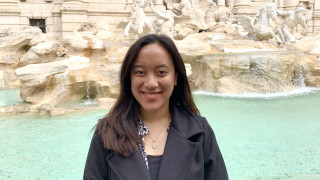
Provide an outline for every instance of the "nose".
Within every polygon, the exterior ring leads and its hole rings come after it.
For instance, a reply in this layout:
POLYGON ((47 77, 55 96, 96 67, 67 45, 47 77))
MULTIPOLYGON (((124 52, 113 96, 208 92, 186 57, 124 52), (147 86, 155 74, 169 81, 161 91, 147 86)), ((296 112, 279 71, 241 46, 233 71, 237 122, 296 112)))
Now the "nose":
POLYGON ((158 85, 158 81, 156 77, 152 76, 148 76, 148 77, 145 82, 145 87, 150 90, 155 89, 158 85))

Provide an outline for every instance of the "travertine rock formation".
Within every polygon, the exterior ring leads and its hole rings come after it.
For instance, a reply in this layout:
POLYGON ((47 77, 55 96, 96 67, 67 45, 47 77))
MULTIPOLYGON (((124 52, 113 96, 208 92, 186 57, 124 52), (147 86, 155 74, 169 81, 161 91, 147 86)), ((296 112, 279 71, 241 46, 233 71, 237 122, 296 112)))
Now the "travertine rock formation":
POLYGON ((17 32, 13 32, 8 30, 6 35, 4 36, 0 36, 0 83, 0 88, 4 89, 7 88, 11 88, 16 87, 20 84, 19 83, 15 77, 14 72, 14 71, 17 67, 20 57, 26 53, 30 47, 29 44, 31 41, 37 37, 42 35, 42 33, 40 29, 36 27, 30 27, 28 28, 24 28, 17 32))
MULTIPOLYGON (((234 93, 238 94, 245 93, 271 93, 291 90, 295 87, 303 86, 304 81, 302 79, 307 72, 312 72, 320 65, 309 59, 301 60, 306 56, 302 56, 298 53, 274 46, 266 42, 265 43, 257 42, 250 40, 219 40, 215 41, 211 39, 219 38, 214 33, 210 34, 206 34, 198 35, 193 37, 191 36, 177 43, 185 61, 191 64, 192 68, 192 73, 190 80, 194 90, 199 90, 222 93, 234 93), (311 64, 308 69, 302 68, 304 63, 311 64), (181 47, 182 43, 185 48, 181 47)), ((319 83, 313 83, 314 86, 319 86, 319 83)))
MULTIPOLYGON (((24 101, 33 103, 35 108, 54 106, 62 102, 80 99, 100 99, 101 104, 107 104, 103 98, 116 97, 119 91, 119 83, 118 76, 122 61, 131 42, 116 41, 110 32, 98 29, 96 34, 89 32, 75 32, 61 40, 57 40, 51 35, 40 34, 39 29, 31 28, 11 36, 12 33, 0 39, 1 51, 0 68, 0 85, 4 87, 21 87, 21 96, 24 101), (15 50, 15 54, 10 51, 15 50)), ((200 90, 223 93, 268 93, 291 90, 296 87, 305 86, 320 87, 320 67, 318 43, 319 35, 304 38, 293 45, 284 45, 280 46, 267 42, 258 42, 246 39, 237 39, 228 33, 204 32, 189 35, 182 40, 175 40, 176 44, 185 62, 191 85, 193 90, 200 90)), ((10 112, 14 109, 2 110, 10 112)))

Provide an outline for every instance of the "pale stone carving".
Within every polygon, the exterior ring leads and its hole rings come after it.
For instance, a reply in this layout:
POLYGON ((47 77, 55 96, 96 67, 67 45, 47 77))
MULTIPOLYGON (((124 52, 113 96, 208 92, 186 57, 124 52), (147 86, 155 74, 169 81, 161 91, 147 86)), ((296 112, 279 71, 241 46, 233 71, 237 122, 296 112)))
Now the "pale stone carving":
POLYGON ((153 28, 152 24, 149 19, 146 15, 144 11, 144 9, 148 6, 149 2, 149 0, 137 0, 133 5, 132 9, 130 14, 129 21, 124 20, 117 26, 121 28, 121 24, 127 24, 124 31, 124 36, 128 36, 131 29, 133 32, 133 33, 139 36, 141 36, 150 32, 153 32, 153 28))
POLYGON ((195 26, 200 30, 204 30, 208 29, 208 26, 206 22, 205 21, 205 11, 199 7, 198 6, 197 4, 193 6, 191 5, 189 0, 181 0, 181 2, 179 3, 173 3, 172 8, 171 10, 177 15, 179 16, 179 19, 176 20, 176 24, 192 25, 195 26))
POLYGON ((236 21, 233 17, 233 15, 230 10, 229 8, 223 7, 217 7, 217 5, 215 3, 209 6, 211 7, 207 10, 206 15, 206 21, 207 23, 212 25, 212 23, 215 24, 227 24, 229 25, 235 23, 236 21))
POLYGON ((6 36, 4 36, 0 37, 0 51, 5 50, 19 51, 22 47, 28 45, 32 39, 36 38, 38 36, 42 36, 42 34, 41 30, 37 27, 32 27, 28 26, 28 27, 21 28, 21 30, 17 31, 9 32, 11 31, 6 31, 6 36))
MULTIPOLYGON (((309 54, 314 55, 320 57, 320 34, 317 34, 313 36, 308 36, 304 37, 300 40, 293 44, 294 47, 298 50, 306 54, 309 54)), ((320 66, 320 61, 319 64, 320 66)))
POLYGON ((190 34, 194 34, 199 32, 199 28, 197 26, 190 24, 176 24, 174 27, 174 31, 176 35, 175 36, 174 38, 177 40, 181 40, 185 38, 190 34))
POLYGON ((69 69, 79 69, 88 68, 89 66, 88 61, 89 63, 89 59, 84 57, 74 57, 74 56, 69 59, 67 59, 60 61, 46 63, 38 64, 32 64, 16 69, 15 73, 16 73, 17 78, 22 82, 22 85, 29 86, 38 86, 47 81, 48 77, 58 73, 61 73, 66 71, 69 69))
POLYGON ((56 55, 58 58, 67 57, 68 57, 68 50, 65 46, 61 45, 57 47, 56 50, 56 55))
POLYGON ((1 30, 0 33, 0 37, 4 37, 9 35, 10 33, 10 28, 5 28, 1 30))
POLYGON ((264 5, 259 11, 255 18, 252 18, 248 16, 244 15, 237 15, 233 18, 237 19, 248 33, 248 36, 254 39, 255 40, 267 40, 273 38, 275 38, 279 44, 283 41, 274 33, 273 28, 270 24, 269 19, 270 18, 272 18, 274 22, 277 18, 277 10, 275 4, 267 4, 269 5, 264 5))
POLYGON ((154 7, 153 3, 150 3, 150 7, 152 11, 156 14, 156 17, 154 21, 153 22, 153 26, 155 30, 158 34, 165 34, 172 38, 175 35, 173 30, 174 22, 176 21, 173 19, 179 17, 170 10, 166 10, 162 12, 161 12, 154 8, 154 7))
POLYGON ((212 4, 211 4, 206 12, 206 14, 205 18, 206 22, 209 26, 209 29, 211 29, 217 24, 218 20, 218 18, 214 12, 216 12, 218 9, 217 5, 214 3, 212 4))
POLYGON ((46 42, 40 43, 35 46, 31 47, 28 52, 21 57, 19 62, 19 66, 24 66, 30 64, 36 64, 41 63, 55 61, 53 60, 57 57, 56 56, 55 52, 52 52, 55 50, 54 46, 54 42, 50 41, 46 42))
POLYGON ((98 103, 99 107, 101 107, 106 109, 110 109, 112 106, 116 101, 116 99, 114 98, 98 98, 97 101, 98 99, 98 103))
MULTIPOLYGON (((11 85, 15 77, 19 79, 19 84, 13 87, 21 87, 21 96, 24 101, 32 102, 37 105, 46 104, 54 105, 61 102, 84 98, 88 96, 86 89, 90 83, 91 98, 110 97, 116 97, 119 91, 119 83, 118 74, 123 59, 128 48, 127 44, 114 39, 112 32, 99 30, 96 35, 85 28, 83 33, 75 31, 62 39, 49 39, 38 28, 26 30, 22 33, 10 32, 5 36, 0 37, 0 76, 0 86, 6 87, 9 81, 11 85), (48 54, 56 55, 49 64, 43 61, 33 62, 31 52, 39 57, 48 54), (32 64, 18 69, 18 62, 24 59, 30 63, 43 63, 41 64, 32 64), (16 75, 11 78, 9 72, 15 70, 16 75)), ((168 22, 170 26, 174 24, 173 31, 180 33, 176 37, 183 35, 183 39, 175 42, 186 64, 186 68, 192 90, 203 90, 222 93, 246 93, 250 92, 263 93, 282 91, 294 88, 292 82, 296 83, 299 77, 304 77, 306 86, 320 87, 320 63, 316 58, 320 53, 320 36, 306 37, 289 46, 276 46, 269 42, 258 42, 246 39, 234 39, 224 30, 231 29, 228 21, 212 20, 226 29, 219 31, 215 27, 214 32, 201 32, 198 26, 191 23, 201 16, 196 16, 191 19, 183 19, 186 21, 180 21, 181 18, 163 20, 159 27, 168 22), (303 73, 298 75, 296 67, 301 66, 303 73), (299 53, 295 54, 287 49, 294 47, 299 53), (189 23, 187 24, 175 24, 177 21, 189 23), (307 54, 300 57, 301 52, 307 54)), ((185 2, 190 5, 191 14, 195 12, 188 1, 185 2)), ((256 22, 259 18, 251 20, 258 26, 256 22)), ((193 8, 201 11, 206 8, 193 8)), ((8 112, 15 111, 10 109, 4 109, 8 112)), ((207 3, 205 0, 199 3, 207 3)), ((182 9, 187 13, 186 9, 182 9)))
POLYGON ((235 24, 236 20, 233 18, 233 14, 231 12, 229 8, 223 7, 219 7, 212 3, 206 13, 206 21, 209 26, 209 28, 205 31, 210 32, 224 32, 231 35, 235 36, 239 36, 240 35, 239 28, 237 24, 235 24))
POLYGON ((284 17, 284 21, 283 24, 278 27, 279 36, 281 37, 282 41, 289 42, 295 42, 296 40, 295 36, 294 35, 294 28, 297 28, 299 24, 305 29, 307 28, 305 16, 304 17, 305 10, 303 7, 299 7, 295 9, 297 10, 291 11, 283 11, 277 10, 277 12, 279 15, 284 17))
POLYGON ((94 33, 92 34, 97 34, 98 30, 97 26, 95 24, 91 23, 81 23, 80 26, 77 31, 80 32, 85 32, 89 31, 94 33))
POLYGON ((82 50, 88 48, 88 40, 84 39, 84 37, 82 33, 78 32, 74 32, 72 35, 68 35, 64 37, 63 42, 63 43, 72 47, 72 48, 82 50))

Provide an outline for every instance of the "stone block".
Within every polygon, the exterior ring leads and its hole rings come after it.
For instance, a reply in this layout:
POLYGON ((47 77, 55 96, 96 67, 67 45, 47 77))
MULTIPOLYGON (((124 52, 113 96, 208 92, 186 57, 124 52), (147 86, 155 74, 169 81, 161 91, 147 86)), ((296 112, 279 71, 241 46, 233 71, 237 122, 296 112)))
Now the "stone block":
POLYGON ((5 15, 4 16, 0 16, 0 25, 19 25, 20 23, 20 21, 19 16, 15 16, 5 15))
POLYGON ((241 6, 239 7, 235 7, 232 9, 232 13, 235 14, 247 15, 251 16, 256 14, 257 12, 258 11, 253 8, 248 6, 241 7, 241 6))
POLYGON ((242 6, 250 6, 252 2, 250 1, 252 0, 234 0, 233 6, 235 7, 242 6))
POLYGON ((46 18, 46 25, 53 25, 54 22, 53 17, 50 17, 46 18))
POLYGON ((63 23, 62 26, 62 31, 65 32, 72 32, 80 28, 80 23, 63 23))
POLYGON ((21 26, 22 25, 29 25, 29 18, 28 18, 24 16, 23 16, 19 18, 21 26))
POLYGON ((62 21, 61 17, 54 17, 53 20, 53 31, 56 32, 61 32, 62 30, 62 21))
POLYGON ((318 27, 320 26, 320 17, 318 20, 318 18, 314 20, 314 22, 313 26, 318 27))
POLYGON ((62 23, 80 23, 87 22, 88 19, 86 14, 78 13, 80 14, 62 14, 62 23))
POLYGON ((284 0, 284 6, 287 8, 295 7, 294 8, 298 5, 299 1, 297 0, 284 0))

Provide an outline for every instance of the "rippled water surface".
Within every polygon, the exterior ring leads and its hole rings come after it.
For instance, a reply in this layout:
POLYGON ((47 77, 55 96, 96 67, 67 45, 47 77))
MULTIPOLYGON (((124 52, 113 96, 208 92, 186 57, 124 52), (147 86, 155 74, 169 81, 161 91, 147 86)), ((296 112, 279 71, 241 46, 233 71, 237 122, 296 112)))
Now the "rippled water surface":
MULTIPOLYGON (((208 119, 214 130, 226 163, 231 180, 272 179, 283 179, 303 174, 311 174, 320 175, 320 92, 316 91, 308 94, 268 99, 261 98, 243 98, 221 97, 205 95, 195 95, 195 99, 202 115, 208 119)), ((0 179, 81 179, 88 149, 92 134, 90 130, 96 124, 97 120, 105 115, 106 111, 93 111, 52 117, 39 115, 30 113, 4 117, 0 117, 0 179)))
MULTIPOLYGON (((317 174, 317 180, 320 180, 320 91, 305 95, 270 99, 252 98, 243 99, 235 98, 213 97, 201 95, 196 95, 196 103, 200 110, 202 115, 206 116, 215 132, 230 175, 230 179, 240 180, 253 179, 283 179, 304 174, 317 174)), ((300 180, 309 180, 304 178, 303 178, 300 180)))

